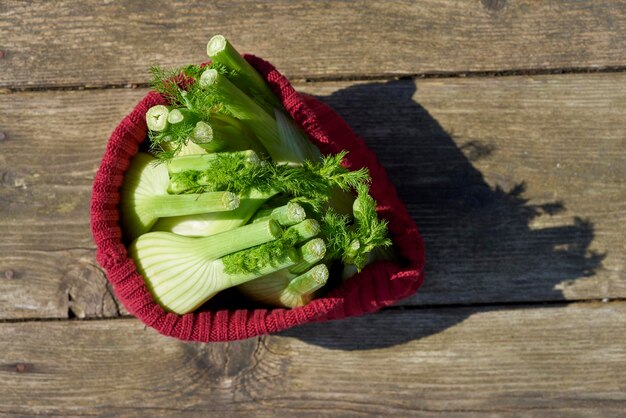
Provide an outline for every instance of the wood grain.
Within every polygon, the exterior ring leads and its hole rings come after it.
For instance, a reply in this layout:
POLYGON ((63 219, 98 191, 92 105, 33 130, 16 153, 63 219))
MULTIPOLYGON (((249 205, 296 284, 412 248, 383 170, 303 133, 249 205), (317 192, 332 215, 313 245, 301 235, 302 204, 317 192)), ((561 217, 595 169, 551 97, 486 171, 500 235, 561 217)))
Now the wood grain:
POLYGON ((0 413, 22 415, 181 416, 234 415, 343 416, 485 416, 619 416, 626 407, 626 304, 616 302, 607 304, 575 304, 567 307, 502 309, 469 308, 393 311, 337 322, 310 325, 276 336, 224 344, 188 344, 165 338, 132 319, 86 321, 0 323, 0 413))
POLYGON ((205 45, 210 36, 221 32, 229 37, 240 50, 264 57, 293 79, 403 75, 411 74, 542 69, 623 67, 626 63, 626 39, 623 29, 626 24, 626 2, 599 0, 538 2, 533 0, 503 1, 430 0, 417 2, 407 1, 263 1, 183 1, 156 5, 151 1, 130 0, 111 2, 88 1, 24 2, 9 0, 0 5, 0 87, 90 86, 146 82, 146 69, 150 64, 179 65, 206 60, 205 45))
MULTIPOLYGON (((404 303, 420 305, 490 303, 617 298, 626 296, 626 184, 626 140, 624 136, 625 74, 449 79, 382 82, 332 82, 299 84, 296 88, 318 95, 344 116, 377 153, 425 236, 428 262, 426 283, 418 295, 404 303)), ((0 130, 6 137, 0 144, 0 293, 0 318, 66 318, 69 311, 78 316, 115 316, 116 308, 94 258, 89 223, 89 198, 91 182, 109 135, 118 122, 144 94, 145 90, 113 89, 104 90, 14 93, 0 96, 0 130)))
POLYGON ((427 280, 417 297, 407 303, 462 303, 623 297, 626 293, 626 233, 621 229, 626 223, 626 141, 624 113, 626 106, 626 89, 616 83, 615 89, 600 87, 610 80, 626 81, 623 74, 606 75, 458 79, 351 83, 330 82, 305 85, 303 89, 320 96, 338 111, 375 152, 388 171, 424 236, 427 254, 427 280))
POLYGON ((0 103, 3 113, 0 117, 0 130, 4 135, 0 147, 0 231, 3 238, 0 242, 0 318, 63 318, 69 315, 84 316, 115 316, 118 310, 108 288, 106 279, 95 260, 94 246, 89 225, 89 211, 91 184, 105 147, 108 136, 139 96, 135 91, 127 91, 123 100, 110 100, 117 92, 93 94, 89 92, 37 93, 30 95, 3 95, 0 103))

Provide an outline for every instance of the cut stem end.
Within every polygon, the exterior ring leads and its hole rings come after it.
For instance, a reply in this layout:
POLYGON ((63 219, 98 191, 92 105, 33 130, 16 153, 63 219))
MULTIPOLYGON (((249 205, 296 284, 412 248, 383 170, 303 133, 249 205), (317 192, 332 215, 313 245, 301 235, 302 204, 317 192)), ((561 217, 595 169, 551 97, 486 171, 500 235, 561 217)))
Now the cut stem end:
POLYGON ((167 129, 168 125, 168 121, 169 111, 167 107, 163 105, 158 105, 150 108, 146 113, 146 121, 148 128, 152 131, 157 132, 161 132, 167 129))
POLYGON ((223 51, 226 47, 227 43, 226 38, 222 35, 214 35, 209 41, 207 45, 207 56, 211 57, 223 51))

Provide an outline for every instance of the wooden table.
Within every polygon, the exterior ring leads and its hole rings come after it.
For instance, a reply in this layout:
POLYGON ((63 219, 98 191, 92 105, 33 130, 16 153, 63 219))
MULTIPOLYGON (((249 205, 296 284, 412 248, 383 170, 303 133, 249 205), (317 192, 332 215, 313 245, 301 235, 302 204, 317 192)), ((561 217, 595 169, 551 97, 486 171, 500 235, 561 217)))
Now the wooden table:
POLYGON ((626 396, 626 2, 595 0, 568 1, 464 0, 401 2, 180 1, 170 5, 147 1, 16 2, 4 0, 0 10, 0 415, 209 415, 408 415, 625 416, 626 396), (159 335, 128 315, 116 300, 96 260, 89 225, 90 187, 111 130, 146 92, 147 67, 152 64, 176 65, 204 61, 205 42, 215 33, 225 33, 239 49, 269 59, 292 80, 297 89, 314 94, 335 108, 378 154, 424 235, 428 262, 426 283, 417 295, 379 313, 342 321, 304 326, 278 335, 225 344, 185 344, 159 335))

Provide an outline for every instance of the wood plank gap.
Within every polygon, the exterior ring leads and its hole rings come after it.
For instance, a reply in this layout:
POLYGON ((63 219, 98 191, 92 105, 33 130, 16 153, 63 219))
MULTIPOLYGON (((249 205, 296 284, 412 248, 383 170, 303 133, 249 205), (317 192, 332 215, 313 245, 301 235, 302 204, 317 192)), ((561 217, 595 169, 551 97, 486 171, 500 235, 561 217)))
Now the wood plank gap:
MULTIPOLYGON (((502 303, 497 302, 495 303, 449 304, 429 305, 396 305, 383 308, 379 311, 369 314, 370 315, 377 315, 385 312, 404 311, 434 311, 450 309, 465 309, 470 308, 481 309, 486 308, 509 309, 528 309, 546 307, 553 307, 580 306, 599 303, 606 304, 618 304, 626 302, 626 298, 614 298, 608 299, 587 299, 572 301, 517 301, 502 303)), ((123 320, 136 319, 133 315, 125 313, 121 313, 117 316, 101 317, 89 317, 81 318, 75 317, 39 318, 10 318, 0 319, 0 324, 43 322, 79 322, 96 321, 123 320)))
POLYGON ((613 303, 626 302, 626 298, 590 298, 569 301, 563 300, 527 301, 488 302, 464 303, 431 304, 409 305, 396 305, 385 307, 380 311, 395 311, 418 310, 430 310, 464 308, 514 308, 549 307, 568 306, 578 304, 613 303))
POLYGON ((381 81, 397 79, 420 79, 459 78, 500 77, 523 76, 548 75, 575 74, 610 73, 617 73, 626 72, 626 66, 618 66, 594 67, 578 67, 556 68, 540 69, 542 68, 526 68, 491 71, 444 71, 422 72, 408 74, 404 73, 392 74, 386 73, 384 74, 344 76, 330 76, 308 77, 301 80, 295 79, 293 81, 315 82, 336 81, 381 81))
MULTIPOLYGON (((383 82, 393 80, 438 79, 506 77, 550 75, 556 75, 610 73, 621 73, 626 72, 626 66, 612 66, 603 68, 580 67, 549 69, 515 69, 498 71, 432 72, 408 74, 388 74, 332 76, 326 76, 299 78, 289 78, 292 84, 330 82, 343 82, 376 81, 383 82)), ((141 83, 121 83, 91 84, 68 84, 60 85, 46 84, 31 86, 13 86, 0 88, 0 94, 8 94, 22 92, 73 91, 119 89, 134 89, 149 88, 149 82, 141 83)))
POLYGON ((70 318, 66 317, 59 317, 37 318, 10 318, 0 319, 0 324, 30 323, 49 322, 49 323, 66 322, 92 322, 112 320, 133 320, 137 319, 134 316, 127 313, 122 313, 117 316, 97 317, 88 317, 80 318, 75 316, 70 318))

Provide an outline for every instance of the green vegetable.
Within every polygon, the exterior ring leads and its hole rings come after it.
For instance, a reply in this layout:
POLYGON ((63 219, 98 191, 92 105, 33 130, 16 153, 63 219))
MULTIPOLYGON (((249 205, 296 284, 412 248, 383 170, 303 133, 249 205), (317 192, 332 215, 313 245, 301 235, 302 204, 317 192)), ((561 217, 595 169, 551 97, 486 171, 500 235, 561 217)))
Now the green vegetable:
POLYGON ((237 51, 223 35, 215 35, 209 41, 207 45, 207 54, 215 64, 217 63, 227 68, 234 84, 241 90, 246 93, 249 97, 256 98, 261 105, 266 104, 265 109, 270 115, 274 108, 282 108, 281 103, 273 93, 265 81, 258 73, 237 51))
POLYGON ((228 158, 233 160, 242 167, 248 164, 259 164, 260 160, 257 154, 254 151, 248 150, 247 151, 243 151, 228 153, 214 153, 203 155, 191 155, 173 158, 167 162, 167 170, 170 175, 180 173, 187 171, 200 171, 212 169, 212 164, 223 158, 228 158))
MULTIPOLYGON (((185 106, 190 110, 202 115, 204 123, 210 123, 211 115, 219 114, 234 117, 253 132, 272 158, 279 163, 301 164, 304 160, 317 161, 321 159, 321 153, 308 139, 302 130, 286 115, 280 102, 272 92, 267 84, 247 61, 219 34, 209 42, 207 50, 213 61, 210 68, 204 69, 199 66, 188 66, 181 69, 167 70, 155 66, 151 68, 152 78, 150 83, 153 89, 160 93, 174 106, 185 106)), ((159 150, 163 142, 184 143, 190 138, 199 143, 209 134, 205 124, 193 125, 186 124, 174 131, 167 134, 151 134, 151 140, 154 149, 159 150)), ((161 154, 162 158, 171 158, 175 153, 166 151, 161 154)), ((261 152, 254 144, 246 147, 261 152)), ((223 150, 216 143, 211 150, 223 150)))
POLYGON ((162 218, 155 224, 153 230, 162 231, 169 231, 180 235, 200 237, 207 236, 227 231, 240 226, 246 224, 258 209, 270 198, 275 194, 271 193, 261 192, 257 190, 252 190, 248 192, 241 194, 239 207, 227 213, 207 213, 196 215, 162 218))
POLYGON ((177 148, 171 147, 166 145, 164 148, 165 154, 169 154, 178 156, 182 156, 202 154, 206 154, 208 152, 203 148, 190 141, 188 141, 183 145, 177 148))
POLYGON ((203 72, 198 82, 199 86, 204 89, 207 95, 220 103, 229 113, 251 129, 275 162, 283 162, 298 163, 302 162, 305 156, 301 154, 295 155, 290 153, 293 149, 286 148, 281 140, 274 116, 270 114, 243 92, 223 75, 211 68, 203 72))
POLYGON ((329 277, 329 272, 327 266, 324 264, 320 264, 313 267, 305 273, 292 279, 289 283, 286 289, 290 295, 292 300, 290 301, 285 300, 286 298, 282 300, 283 304, 288 307, 303 306, 309 301, 315 291, 316 291, 325 285, 329 277))
POLYGON ((369 179, 366 169, 350 171, 341 166, 341 162, 345 155, 345 151, 338 154, 326 157, 320 163, 313 163, 306 161, 300 166, 290 166, 269 161, 256 165, 252 164, 244 165, 239 154, 218 154, 211 162, 211 166, 206 171, 192 170, 177 173, 175 179, 178 183, 175 189, 179 190, 181 185, 187 185, 190 191, 204 191, 227 190, 235 192, 246 192, 254 189, 267 193, 271 196, 280 193, 286 193, 294 196, 300 201, 306 202, 315 208, 320 209, 329 201, 332 191, 336 188, 347 191, 365 182, 369 179))
POLYGON ((146 115, 146 120, 148 128, 152 131, 157 132, 162 132, 168 128, 168 120, 169 110, 166 106, 162 105, 158 105, 149 109, 146 115))
POLYGON ((379 220, 376 213, 376 203, 371 197, 367 186, 360 183, 357 187, 358 196, 353 205, 354 217, 354 224, 350 226, 350 218, 338 214, 331 209, 322 218, 321 228, 324 240, 316 240, 317 247, 310 248, 308 253, 298 262, 287 268, 238 286, 239 290, 251 299, 274 306, 289 307, 301 306, 309 302, 314 291, 323 286, 328 278, 328 271, 325 265, 312 267, 322 259, 327 263, 340 258, 345 263, 344 276, 351 275, 359 271, 368 263, 383 258, 384 251, 376 251, 388 246, 392 243, 386 236, 386 222, 379 220))
POLYGON ((176 124, 185 123, 195 125, 198 121, 202 120, 202 116, 198 113, 194 111, 190 110, 186 108, 175 108, 169 111, 167 118, 167 122, 172 125, 176 124))
POLYGON ((304 132, 298 127, 293 120, 282 111, 275 109, 274 112, 278 132, 281 143, 281 147, 285 148, 284 154, 292 156, 292 159, 287 161, 298 164, 305 161, 316 162, 322 160, 322 155, 318 148, 312 143, 308 139, 304 132))
POLYGON ((357 189, 357 197, 353 204, 354 218, 354 224, 349 226, 350 217, 338 214, 332 210, 327 211, 321 219, 322 235, 326 239, 329 250, 327 256, 327 260, 341 259, 345 264, 354 265, 359 272, 366 263, 368 253, 377 247, 386 247, 391 245, 391 241, 387 236, 387 222, 378 218, 376 211, 376 203, 369 193, 369 187, 365 184, 358 184, 357 189))
POLYGON ((226 191, 219 191, 207 193, 178 195, 168 194, 167 190, 169 183, 167 168, 163 165, 154 164, 155 159, 144 153, 138 153, 134 158, 127 172, 121 191, 121 206, 122 222, 128 239, 132 239, 148 231, 160 217, 177 216, 202 213, 231 211, 239 207, 239 197, 233 193, 226 191))
POLYGON ((258 222, 273 219, 283 226, 289 226, 303 221, 306 217, 306 212, 302 206, 295 202, 288 202, 287 204, 279 207, 263 209, 256 212, 256 214, 252 221, 253 222, 258 222))
POLYGON ((288 268, 281 270, 243 284, 237 287, 241 292, 249 298, 262 303, 274 306, 292 308, 305 305, 314 297, 314 292, 325 285, 329 277, 329 271, 325 264, 320 264, 313 267, 305 273, 298 276, 290 273, 288 268))
MULTIPOLYGON (((230 274, 225 272, 223 257, 241 250, 259 245, 280 238, 281 228, 274 220, 244 226, 222 233, 203 238, 191 238, 165 232, 152 232, 142 235, 131 244, 129 251, 155 300, 170 311, 182 314, 192 311, 220 291, 274 271, 274 265, 260 266, 258 273, 242 273, 230 274)), ((278 267, 293 264, 298 258, 297 252, 291 251, 278 261, 274 261, 278 267)))
MULTIPOLYGON (((394 248, 390 246, 384 247, 376 247, 366 255, 366 260, 364 265, 367 265, 377 261, 384 260, 392 261, 396 262, 400 259, 394 248)), ((345 281, 355 275, 360 270, 353 264, 345 264, 342 273, 342 280, 345 281)))
MULTIPOLYGON (((225 271, 229 273, 249 273, 256 272, 264 266, 269 264, 273 264, 273 260, 277 259, 288 250, 292 248, 296 245, 316 236, 320 231, 319 223, 312 219, 308 219, 287 229, 281 238, 272 242, 232 254, 224 258, 225 271)), ((302 258, 301 262, 319 261, 323 256, 325 251, 324 241, 318 238, 307 243, 304 247, 307 250, 302 254, 302 258)))
POLYGON ((285 116, 281 117, 279 124, 275 118, 275 113, 269 113, 256 102, 243 92, 225 76, 211 68, 204 71, 196 84, 204 91, 193 90, 195 96, 202 97, 202 101, 220 103, 222 111, 238 119, 254 133, 273 160, 279 163, 299 164, 312 155, 319 157, 319 152, 293 124, 286 121, 285 116))
POLYGON ((195 309, 219 291, 235 285, 252 299, 275 306, 294 307, 308 303, 329 278, 327 266, 340 259, 345 265, 345 272, 360 269, 389 245, 386 222, 378 219, 375 202, 369 195, 367 170, 349 171, 341 165, 346 152, 324 157, 289 116, 266 82, 223 36, 217 35, 208 42, 207 52, 213 62, 208 67, 195 65, 169 71, 153 66, 151 86, 168 100, 168 106, 154 106, 146 114, 152 153, 164 164, 158 164, 150 157, 141 155, 133 162, 122 191, 122 220, 126 236, 136 238, 129 250, 155 299, 171 312, 185 313, 195 309))
POLYGON ((342 260, 347 264, 354 264, 360 269, 367 260, 367 254, 378 247, 387 247, 391 245, 391 241, 387 236, 387 222, 378 218, 376 211, 376 201, 370 196, 368 186, 360 183, 357 187, 357 198, 354 202, 353 207, 354 224, 353 235, 353 241, 350 245, 350 251, 347 251, 347 256, 342 260))
POLYGON ((216 65, 227 70, 226 75, 233 84, 253 100, 270 115, 275 117, 281 148, 280 153, 275 155, 269 152, 276 161, 285 161, 293 163, 302 163, 305 159, 313 162, 321 160, 322 155, 317 147, 310 142, 302 130, 284 112, 283 106, 260 75, 236 50, 224 36, 216 35, 210 39, 207 45, 207 54, 216 65))
MULTIPOLYGON (((323 259, 326 253, 326 247, 324 240, 317 238, 309 241, 300 248, 299 261, 293 261, 285 265, 276 266, 276 271, 240 285, 238 289, 251 299, 264 303, 276 306, 291 307, 301 306, 309 301, 316 290, 323 286, 328 278, 328 270, 325 265, 314 266, 323 259)), ((316 220, 308 219, 288 229, 280 239, 260 246, 229 255, 223 259, 226 271, 236 273, 254 272, 259 270, 259 266, 271 264, 272 260, 279 259, 286 249, 298 243, 317 235, 321 230, 316 220)))
MULTIPOLYGON (((249 166, 257 165, 262 163, 254 151, 248 150, 239 152, 225 153, 227 152, 196 155, 187 155, 175 157, 167 161, 167 170, 169 174, 170 182, 168 189, 169 193, 182 193, 188 191, 200 191, 207 188, 198 183, 202 180, 198 178, 200 172, 208 178, 212 177, 213 173, 222 173, 225 171, 233 175, 249 166)), ((218 184, 213 184, 213 191, 227 186, 226 181, 218 184)), ((225 174, 218 174, 223 178, 225 174)))
POLYGON ((146 114, 148 128, 152 151, 156 153, 159 158, 167 159, 179 154, 182 149, 189 143, 189 138, 201 116, 197 113, 184 108, 168 108, 161 105, 150 108, 146 114))
POLYGON ((169 108, 162 105, 158 105, 149 109, 146 115, 147 125, 150 130, 149 134, 153 143, 151 149, 161 156, 169 158, 174 155, 184 155, 200 153, 207 153, 204 149, 189 141, 188 138, 193 132, 193 128, 194 124, 201 124, 204 122, 198 122, 200 115, 183 108, 169 108))
POLYGON ((284 193, 294 196, 294 202, 303 202, 320 211, 328 201, 334 188, 349 190, 368 179, 366 170, 350 171, 340 166, 345 153, 327 157, 320 163, 305 162, 304 166, 297 167, 278 165, 268 162, 261 164, 246 163, 245 154, 232 153, 228 154, 217 153, 210 156, 190 157, 172 159, 169 163, 169 167, 177 166, 172 175, 170 189, 179 192, 184 189, 195 192, 204 191, 228 190, 240 194, 240 204, 238 208, 228 213, 214 213, 162 219, 155 225, 155 230, 167 231, 190 236, 206 236, 244 225, 268 199, 280 193, 284 193), (182 170, 186 168, 197 168, 210 159, 210 169, 202 171, 196 170, 182 170))
POLYGON ((299 274, 304 273, 324 258, 327 250, 326 244, 324 240, 319 238, 306 243, 310 245, 308 254, 302 254, 302 257, 300 261, 289 268, 290 273, 299 274))
POLYGON ((253 132, 237 119, 224 115, 213 113, 208 121, 201 121, 196 123, 195 127, 190 134, 189 139, 207 151, 214 152, 224 150, 253 150, 261 154, 266 154, 265 150, 259 142, 253 132))
POLYGON ((192 146, 201 153, 225 150, 233 151, 251 149, 262 154, 266 153, 265 149, 261 146, 253 132, 237 119, 217 113, 204 114, 185 108, 168 108, 161 105, 150 108, 146 115, 153 149, 161 159, 169 159, 180 154, 181 149, 192 146))

